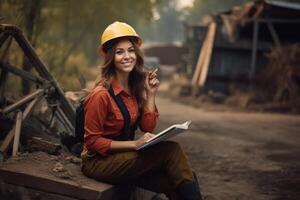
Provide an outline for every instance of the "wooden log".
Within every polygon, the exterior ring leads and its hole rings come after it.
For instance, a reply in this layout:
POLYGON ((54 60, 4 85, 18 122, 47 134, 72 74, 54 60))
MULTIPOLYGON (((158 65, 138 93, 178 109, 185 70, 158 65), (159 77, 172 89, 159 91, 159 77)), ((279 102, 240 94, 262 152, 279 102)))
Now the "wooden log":
POLYGON ((35 150, 46 152, 50 154, 57 155, 61 149, 62 148, 60 144, 47 141, 39 137, 33 137, 29 140, 29 144, 28 144, 31 150, 35 150))
POLYGON ((22 124, 23 116, 22 118, 23 113, 20 111, 18 111, 16 117, 16 122, 14 136, 13 149, 12 156, 17 156, 19 144, 21 128, 22 124))

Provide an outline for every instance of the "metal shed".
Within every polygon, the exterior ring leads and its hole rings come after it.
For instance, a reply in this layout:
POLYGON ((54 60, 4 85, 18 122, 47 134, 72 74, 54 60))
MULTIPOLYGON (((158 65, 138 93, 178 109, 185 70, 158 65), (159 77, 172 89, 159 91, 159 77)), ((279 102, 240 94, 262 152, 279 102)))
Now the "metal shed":
POLYGON ((244 4, 241 6, 235 6, 229 10, 205 17, 201 25, 192 25, 187 27, 186 33, 186 40, 190 50, 190 56, 191 60, 189 72, 192 72, 192 85, 208 91, 209 90, 220 91, 224 93, 228 93, 230 84, 234 84, 238 86, 247 87, 253 84, 256 76, 266 63, 265 53, 270 51, 275 46, 279 47, 291 43, 295 43, 300 41, 300 4, 276 1, 257 1, 244 4), (213 33, 209 33, 209 27, 215 23, 215 28, 213 33), (208 51, 211 46, 211 52, 208 51))

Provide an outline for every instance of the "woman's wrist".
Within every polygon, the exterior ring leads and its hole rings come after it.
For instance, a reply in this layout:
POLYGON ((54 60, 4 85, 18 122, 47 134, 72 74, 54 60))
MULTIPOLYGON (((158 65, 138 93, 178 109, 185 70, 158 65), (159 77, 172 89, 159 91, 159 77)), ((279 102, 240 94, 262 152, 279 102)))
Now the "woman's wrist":
POLYGON ((134 141, 131 141, 131 148, 132 150, 136 150, 136 149, 138 146, 138 144, 136 140, 132 140, 134 141))
POLYGON ((156 92, 152 92, 148 91, 146 93, 147 98, 155 98, 156 94, 156 92))
POLYGON ((148 92, 147 96, 147 100, 150 100, 155 99, 156 95, 155 93, 149 94, 148 92))

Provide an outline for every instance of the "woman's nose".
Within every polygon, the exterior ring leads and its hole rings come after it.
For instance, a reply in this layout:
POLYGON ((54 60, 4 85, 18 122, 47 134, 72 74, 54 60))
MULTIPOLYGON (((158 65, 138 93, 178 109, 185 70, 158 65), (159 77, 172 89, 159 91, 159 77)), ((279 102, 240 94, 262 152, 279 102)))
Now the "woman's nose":
POLYGON ((127 51, 125 51, 124 54, 124 58, 129 58, 130 57, 130 53, 127 51))

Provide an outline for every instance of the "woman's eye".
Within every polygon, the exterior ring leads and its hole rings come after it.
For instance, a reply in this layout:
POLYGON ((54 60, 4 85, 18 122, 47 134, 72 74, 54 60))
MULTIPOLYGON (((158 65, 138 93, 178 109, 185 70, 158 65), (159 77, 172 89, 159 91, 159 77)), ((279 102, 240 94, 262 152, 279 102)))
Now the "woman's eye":
POLYGON ((123 51, 116 51, 115 54, 119 55, 123 54, 123 51))
POLYGON ((134 52, 135 51, 134 48, 130 48, 128 51, 130 52, 134 52))

